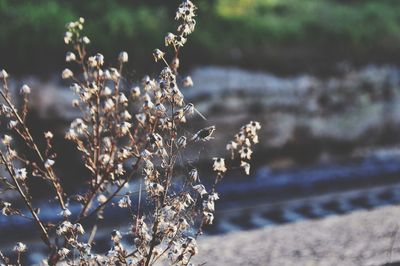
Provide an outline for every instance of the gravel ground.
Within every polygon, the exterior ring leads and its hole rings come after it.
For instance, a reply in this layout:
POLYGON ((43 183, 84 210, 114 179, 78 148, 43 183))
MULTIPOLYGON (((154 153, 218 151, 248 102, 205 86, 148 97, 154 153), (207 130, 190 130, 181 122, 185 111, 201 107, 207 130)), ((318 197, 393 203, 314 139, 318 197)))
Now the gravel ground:
POLYGON ((200 264, 224 266, 247 265, 279 266, 302 265, 312 266, 317 265, 325 266, 332 265, 338 266, 365 265, 400 265, 395 262, 400 262, 400 206, 388 206, 369 211, 359 211, 346 215, 329 217, 321 220, 305 221, 274 227, 269 227, 251 231, 232 233, 221 236, 205 237, 199 240, 200 253, 194 261, 196 265, 200 264))

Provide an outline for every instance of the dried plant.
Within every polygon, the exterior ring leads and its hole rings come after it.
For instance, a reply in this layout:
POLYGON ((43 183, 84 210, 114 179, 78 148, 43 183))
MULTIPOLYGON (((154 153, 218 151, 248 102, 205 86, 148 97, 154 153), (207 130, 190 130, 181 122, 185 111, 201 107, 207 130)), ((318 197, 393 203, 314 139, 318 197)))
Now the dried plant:
MULTIPOLYGON (((128 53, 120 52, 117 68, 106 68, 103 54, 87 55, 87 47, 90 43, 89 38, 83 35, 84 18, 68 23, 64 41, 74 49, 66 54, 66 61, 78 65, 82 73, 77 75, 67 68, 62 73, 62 79, 72 80, 71 88, 77 97, 71 104, 81 111, 81 116, 72 122, 64 137, 74 144, 82 155, 83 161, 90 174, 87 178, 87 191, 74 195, 68 195, 64 192, 59 179, 53 167, 57 159, 52 146, 53 133, 44 132, 46 143, 43 152, 37 145, 25 122, 28 111, 28 99, 31 89, 25 84, 20 91, 23 101, 20 111, 13 105, 7 83, 8 75, 4 69, 0 74, 4 86, 0 93, 5 102, 0 107, 1 114, 8 124, 8 133, 2 137, 1 160, 9 176, 2 179, 2 189, 17 191, 27 208, 18 209, 8 202, 0 199, 0 206, 3 215, 20 215, 30 219, 36 224, 40 236, 49 251, 46 263, 52 266, 62 261, 72 265, 153 265, 161 261, 174 265, 190 265, 191 258, 198 253, 196 239, 203 231, 204 227, 213 223, 215 209, 214 204, 219 198, 215 188, 230 167, 225 158, 213 158, 213 169, 216 175, 213 187, 207 188, 201 183, 198 170, 188 163, 191 169, 187 172, 178 171, 176 166, 181 154, 196 142, 211 140, 216 126, 211 126, 201 129, 190 137, 185 136, 182 126, 190 116, 197 114, 204 118, 191 103, 186 103, 178 85, 193 86, 190 76, 178 81, 179 53, 196 26, 195 15, 196 7, 191 1, 185 0, 178 8, 175 19, 179 22, 176 34, 168 33, 165 38, 165 46, 172 49, 172 58, 168 64, 166 53, 156 48, 153 53, 154 59, 164 65, 159 76, 155 79, 144 77, 141 86, 135 86, 127 91, 127 82, 122 75, 124 65, 128 60, 128 53), (118 207, 127 209, 129 216, 124 222, 132 228, 127 234, 116 231, 111 232, 112 248, 105 254, 94 254, 91 250, 96 231, 96 222, 100 219, 112 219, 112 217, 103 217, 103 211, 113 200, 118 200, 118 207), (33 203, 28 182, 29 176, 37 176, 52 185, 53 191, 49 197, 55 197, 59 205, 62 220, 54 224, 44 223, 33 203), (13 148, 16 136, 35 154, 36 159, 27 159, 13 148), (133 178, 141 180, 135 192, 125 189, 133 178), (129 233, 134 239, 134 246, 123 245, 122 238, 129 233), (68 207, 74 202, 80 203, 79 213, 72 213, 68 207), (86 234, 82 224, 94 229, 86 234), (119 193, 126 190, 125 195, 119 193)), ((252 146, 258 142, 257 133, 261 124, 253 121, 241 128, 227 147, 232 156, 230 162, 239 162, 245 173, 249 175, 252 146)), ((21 255, 30 248, 18 242, 14 249, 16 257, 10 259, 0 252, 0 258, 4 264, 21 264, 21 255)))

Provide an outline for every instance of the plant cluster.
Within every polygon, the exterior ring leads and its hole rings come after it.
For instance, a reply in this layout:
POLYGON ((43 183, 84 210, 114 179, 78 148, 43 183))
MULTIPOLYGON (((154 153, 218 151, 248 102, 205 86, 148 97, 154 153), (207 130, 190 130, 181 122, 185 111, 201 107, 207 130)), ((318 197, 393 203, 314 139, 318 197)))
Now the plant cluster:
MULTIPOLYGON (((3 84, 0 94, 5 102, 0 105, 0 112, 8 125, 8 132, 2 138, 1 161, 9 175, 2 179, 2 189, 16 191, 24 202, 26 209, 20 209, 1 199, 0 206, 2 215, 20 215, 32 220, 36 225, 43 243, 48 246, 49 253, 46 263, 53 266, 62 261, 70 265, 153 265, 161 261, 167 261, 172 265, 190 265, 191 258, 198 253, 197 238, 203 231, 204 227, 213 223, 216 202, 219 198, 216 187, 231 166, 224 158, 213 158, 213 169, 216 175, 213 187, 207 188, 201 181, 199 171, 190 164, 187 172, 178 170, 176 166, 180 159, 184 160, 183 153, 195 143, 210 141, 216 128, 212 125, 199 130, 189 137, 181 127, 196 113, 204 118, 191 103, 186 103, 179 86, 193 86, 191 77, 182 78, 178 75, 180 51, 195 28, 196 22, 195 17, 196 7, 190 0, 184 0, 178 7, 175 18, 179 23, 176 33, 168 33, 165 38, 165 47, 171 47, 172 55, 171 62, 167 62, 167 53, 159 49, 153 51, 154 60, 164 65, 158 77, 145 76, 140 86, 133 86, 122 76, 124 64, 128 62, 128 53, 120 52, 117 67, 106 67, 105 57, 100 53, 90 56, 86 50, 91 40, 83 34, 84 18, 69 23, 64 38, 65 43, 71 46, 72 50, 66 54, 66 61, 79 67, 81 74, 76 74, 68 68, 62 72, 62 78, 72 81, 71 88, 76 96, 71 105, 81 111, 81 116, 72 121, 64 137, 76 146, 88 171, 86 191, 71 196, 65 193, 54 167, 57 162, 57 156, 52 147, 53 133, 44 132, 46 145, 43 151, 36 143, 25 121, 28 111, 28 98, 31 90, 26 84, 19 90, 24 100, 19 110, 12 102, 7 82, 8 74, 4 69, 0 74, 3 84), (103 216, 104 210, 114 199, 120 208, 127 209, 129 232, 111 231, 111 249, 105 254, 96 254, 90 249, 95 243, 95 224, 98 219, 113 219, 103 216), (33 202, 27 179, 36 176, 51 184, 54 196, 59 206, 61 220, 51 225, 43 222, 33 202), (16 151, 13 138, 20 138, 37 157, 32 161, 16 151), (133 193, 129 188, 129 182, 137 177, 142 181, 133 193), (134 238, 134 244, 130 246, 124 244, 123 237, 128 234, 134 238), (72 204, 80 204, 79 213, 73 213, 68 207, 72 204), (87 233, 82 224, 89 224, 94 228, 87 233), (90 217, 97 217, 91 225, 90 217), (183 182, 177 182, 179 176, 183 182)), ((244 171, 249 175, 252 146, 258 142, 257 132, 261 127, 258 122, 252 121, 241 128, 227 147, 232 156, 232 162, 239 162, 244 171)), ((0 252, 0 258, 5 265, 21 264, 21 255, 29 249, 24 243, 17 243, 14 249, 17 258, 9 258, 0 252)))

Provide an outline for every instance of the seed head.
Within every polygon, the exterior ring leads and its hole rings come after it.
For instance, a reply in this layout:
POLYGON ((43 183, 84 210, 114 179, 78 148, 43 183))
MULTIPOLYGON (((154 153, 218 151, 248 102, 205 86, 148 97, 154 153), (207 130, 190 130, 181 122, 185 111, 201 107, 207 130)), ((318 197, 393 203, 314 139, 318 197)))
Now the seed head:
POLYGON ((20 90, 20 94, 25 95, 29 94, 31 93, 31 89, 28 85, 24 84, 21 88, 20 90))
POLYGON ((14 248, 14 252, 15 251, 19 253, 22 253, 26 251, 27 248, 25 244, 21 242, 18 242, 14 248))
POLYGON ((193 185, 193 189, 197 191, 201 196, 202 197, 207 194, 207 192, 204 186, 205 185, 199 184, 194 186, 193 185))
POLYGON ((241 165, 240 166, 244 168, 246 175, 249 175, 250 173, 250 164, 247 162, 241 161, 241 165))
POLYGON ((62 78, 65 79, 72 78, 74 76, 72 71, 69 69, 67 68, 63 70, 62 74, 62 78))
POLYGON ((0 72, 0 78, 5 79, 7 79, 9 75, 8 74, 6 71, 7 70, 2 69, 0 72))
POLYGON ((177 143, 178 147, 184 148, 186 146, 187 142, 187 138, 184 136, 180 136, 182 137, 178 138, 177 143))
POLYGON ((158 49, 156 49, 153 51, 153 55, 154 59, 156 62, 162 59, 163 59, 163 58, 165 54, 165 53, 158 49))
POLYGON ((198 177, 198 170, 196 168, 192 169, 189 173, 189 178, 191 182, 193 182, 197 181, 198 177))
POLYGON ((9 135, 5 135, 7 134, 3 135, 1 139, 3 144, 5 145, 9 145, 11 143, 12 139, 13 138, 9 135))
POLYGON ((67 52, 66 57, 66 62, 71 62, 76 60, 76 55, 72 52, 67 52))
POLYGON ((188 76, 184 78, 182 82, 184 87, 192 87, 194 85, 193 82, 192 78, 189 76, 188 76))
POLYGON ((173 44, 175 39, 175 35, 172 33, 167 33, 167 35, 165 37, 165 46, 168 46, 173 44))
POLYGON ((119 55, 119 57, 118 58, 121 63, 127 63, 128 61, 128 53, 124 51, 122 51, 119 55))
POLYGON ((213 158, 214 161, 213 168, 214 171, 221 172, 223 173, 227 171, 227 169, 225 165, 225 159, 223 158, 213 158))
POLYGON ((87 45, 88 44, 90 44, 90 39, 86 36, 84 36, 81 40, 83 43, 87 45))
POLYGON ((61 211, 60 214, 62 216, 66 218, 72 215, 71 211, 69 209, 65 209, 61 211))
POLYGON ((70 252, 70 250, 66 248, 62 248, 57 251, 59 252, 57 252, 61 259, 64 259, 70 252))
POLYGON ((55 161, 51 159, 47 159, 45 163, 45 167, 48 168, 52 167, 55 163, 55 161))
POLYGON ((122 237, 121 233, 118 230, 114 230, 111 234, 111 240, 115 243, 121 242, 119 241, 123 238, 122 237))
POLYGON ((20 169, 16 169, 15 172, 16 178, 23 181, 24 180, 27 178, 27 172, 26 168, 22 168, 20 169))
POLYGON ((52 132, 50 131, 48 131, 44 133, 44 137, 47 139, 52 139, 54 136, 52 132))
POLYGON ((130 196, 125 195, 127 196, 122 197, 118 202, 118 206, 121 208, 129 208, 127 207, 131 206, 131 201, 129 197, 130 196))
POLYGON ((140 96, 141 92, 140 93, 140 89, 137 85, 135 88, 134 86, 131 90, 131 96, 134 98, 136 98, 140 96))

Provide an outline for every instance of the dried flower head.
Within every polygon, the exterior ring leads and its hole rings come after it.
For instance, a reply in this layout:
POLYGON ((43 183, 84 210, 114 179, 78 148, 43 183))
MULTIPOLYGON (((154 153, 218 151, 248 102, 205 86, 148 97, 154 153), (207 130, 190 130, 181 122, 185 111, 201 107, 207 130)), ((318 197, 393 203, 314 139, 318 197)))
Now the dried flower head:
POLYGON ((214 171, 221 172, 223 173, 227 171, 227 169, 225 163, 225 159, 223 158, 213 158, 214 161, 213 168, 214 171))
POLYGON ((67 68, 68 69, 64 69, 62 73, 62 78, 64 79, 68 79, 73 77, 74 76, 72 71, 71 70, 67 68))
POLYGON ((47 139, 52 139, 54 136, 52 132, 50 131, 48 131, 44 133, 44 137, 47 139))
POLYGON ((76 61, 76 55, 72 52, 67 52, 66 55, 66 62, 71 62, 76 61))
POLYGON ((184 87, 192 87, 194 84, 192 78, 189 76, 188 76, 184 78, 182 82, 184 87))
POLYGON ((158 49, 156 49, 153 51, 153 55, 154 59, 156 62, 163 59, 165 54, 165 53, 158 49))
POLYGON ((198 172, 196 168, 192 169, 189 173, 189 180, 192 182, 194 182, 198 180, 198 172))
POLYGON ((4 134, 6 135, 3 135, 1 139, 3 144, 6 145, 10 145, 11 141, 12 141, 12 137, 10 135, 4 134))
POLYGON ((121 234, 118 230, 114 230, 111 234, 111 240, 116 243, 120 242, 121 238, 122 240, 122 236, 121 234))
POLYGON ((118 58, 121 63, 127 63, 128 61, 128 57, 129 59, 128 53, 124 51, 123 51, 119 54, 118 58))
POLYGON ((52 167, 55 163, 55 161, 51 159, 47 159, 45 162, 45 167, 48 168, 52 167))
POLYGON ((242 161, 241 163, 241 167, 243 167, 247 176, 248 175, 250 174, 250 164, 247 162, 242 161))
POLYGON ((27 172, 26 168, 19 168, 21 169, 17 169, 16 168, 15 173, 16 178, 23 181, 24 180, 27 178, 27 172))
POLYGON ((131 206, 131 201, 128 195, 125 195, 125 196, 121 198, 118 202, 118 206, 121 208, 127 208, 131 206))
POLYGON ((31 89, 28 85, 24 84, 21 88, 20 90, 20 94, 25 95, 29 94, 31 93, 31 89))
POLYGON ((69 209, 65 209, 61 211, 60 214, 62 216, 66 218, 72 215, 71 211, 69 209))
POLYGON ((0 78, 3 79, 7 79, 9 76, 7 72, 5 71, 7 70, 2 69, 0 72, 0 78))
POLYGON ((13 250, 19 253, 21 253, 26 252, 27 248, 25 244, 21 242, 18 242, 14 248, 13 250))
POLYGON ((62 247, 64 248, 59 249, 57 253, 60 257, 61 259, 65 259, 65 258, 70 252, 70 250, 66 248, 62 247))
POLYGON ((194 186, 193 185, 193 189, 197 191, 201 196, 203 196, 207 194, 208 194, 204 186, 205 185, 199 184, 194 186))

